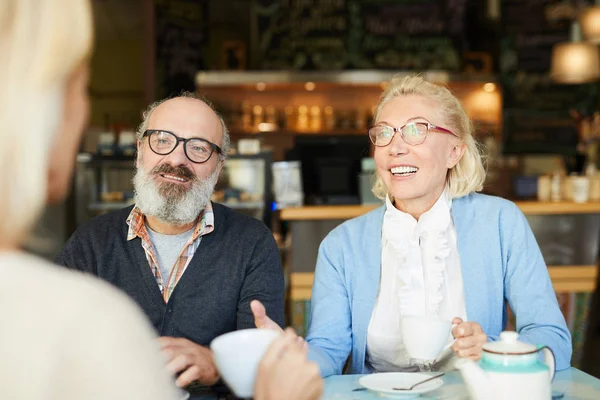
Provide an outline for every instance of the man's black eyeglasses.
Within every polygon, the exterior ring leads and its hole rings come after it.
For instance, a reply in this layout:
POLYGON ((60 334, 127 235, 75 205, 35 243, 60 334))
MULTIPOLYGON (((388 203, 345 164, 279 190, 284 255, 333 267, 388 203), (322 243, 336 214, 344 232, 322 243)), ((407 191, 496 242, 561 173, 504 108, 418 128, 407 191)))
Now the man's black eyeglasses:
POLYGON ((143 137, 147 136, 150 148, 153 152, 159 155, 167 155, 173 152, 181 141, 184 145, 184 152, 189 160, 195 163, 203 163, 209 160, 215 150, 218 154, 222 154, 222 150, 218 145, 201 138, 189 138, 185 139, 177 136, 171 132, 163 130, 145 130, 143 137))

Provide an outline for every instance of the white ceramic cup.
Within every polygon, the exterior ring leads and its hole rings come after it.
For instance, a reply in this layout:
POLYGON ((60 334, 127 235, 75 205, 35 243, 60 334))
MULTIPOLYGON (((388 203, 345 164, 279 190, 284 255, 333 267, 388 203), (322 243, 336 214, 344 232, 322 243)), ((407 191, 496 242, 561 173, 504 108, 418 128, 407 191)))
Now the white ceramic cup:
POLYGON ((450 338, 451 322, 437 317, 429 316, 402 316, 400 324, 402 338, 407 351, 411 358, 421 360, 426 360, 430 361, 435 360, 440 353, 448 343, 450 338))
POLYGON ((210 347, 213 353, 215 364, 221 376, 225 382, 237 397, 244 398, 249 398, 253 397, 257 370, 259 363, 273 340, 280 336, 278 332, 268 329, 246 329, 228 333, 217 337, 211 342, 210 347))

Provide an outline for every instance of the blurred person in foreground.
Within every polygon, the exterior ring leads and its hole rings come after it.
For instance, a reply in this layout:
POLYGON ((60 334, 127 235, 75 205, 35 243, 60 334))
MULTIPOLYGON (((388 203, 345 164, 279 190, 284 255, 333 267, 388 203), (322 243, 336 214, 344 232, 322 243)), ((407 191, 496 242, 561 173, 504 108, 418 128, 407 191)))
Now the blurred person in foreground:
POLYGON ((79 227, 56 259, 57 263, 98 276, 123 290, 142 307, 158 334, 171 371, 178 374, 177 384, 184 388, 190 384, 212 386, 218 382, 219 377, 209 345, 216 336, 239 329, 254 328, 254 321, 249 303, 256 298, 265 305, 279 326, 283 326, 284 285, 281 258, 271 231, 259 220, 210 201, 211 196, 228 152, 230 139, 224 120, 207 102, 193 93, 185 94, 151 104, 144 113, 138 132, 136 171, 133 181, 135 193, 135 205, 97 217, 79 227))
MULTIPOLYGON (((4 57, 0 67, 0 216, 0 302, 3 308, 3 322, 0 331, 0 399, 32 399, 69 400, 120 399, 167 400, 180 398, 175 385, 165 369, 165 361, 150 326, 137 306, 116 289, 91 277, 72 273, 25 253, 21 249, 46 202, 57 202, 64 198, 69 186, 77 150, 88 116, 88 66, 92 40, 91 6, 89 0, 65 0, 60 2, 48 0, 1 0, 0 5, 0 53, 4 57)), ((289 336, 284 336, 272 345, 270 352, 279 355, 276 359, 267 359, 258 377, 263 393, 256 399, 295 398, 284 378, 276 374, 280 365, 305 372, 308 381, 314 381, 314 367, 293 347, 288 347, 289 336), (274 397, 268 393, 279 393, 274 397)))
POLYGON ((0 399, 149 399, 164 400, 177 398, 176 386, 164 367, 164 360, 147 321, 136 305, 112 287, 90 277, 73 274, 35 257, 25 254, 21 249, 46 202, 57 202, 64 198, 68 188, 80 139, 88 117, 88 68, 92 39, 91 7, 88 0, 1 0, 0 5, 0 123, 0 269, 3 278, 0 282, 0 303, 4 312, 0 332, 0 399))
MULTIPOLYGON (((445 87, 428 82, 418 75, 393 79, 382 94, 375 115, 375 125, 367 132, 373 144, 377 175, 372 191, 385 201, 384 205, 362 216, 347 221, 331 231, 320 245, 312 294, 311 320, 307 336, 310 358, 318 363, 323 376, 341 373, 350 355, 349 371, 356 374, 376 372, 413 371, 424 367, 407 354, 400 328, 400 318, 405 315, 430 315, 456 324, 448 338, 447 349, 441 353, 432 365, 435 370, 453 369, 458 358, 480 359, 483 343, 497 340, 507 324, 507 303, 516 316, 516 327, 520 340, 532 344, 549 346, 555 354, 557 370, 569 368, 572 349, 570 333, 559 307, 545 262, 526 218, 515 204, 505 199, 479 194, 485 180, 485 172, 474 136, 472 124, 459 100, 445 87)), ((269 319, 259 301, 252 304, 258 327, 278 329, 269 319)))

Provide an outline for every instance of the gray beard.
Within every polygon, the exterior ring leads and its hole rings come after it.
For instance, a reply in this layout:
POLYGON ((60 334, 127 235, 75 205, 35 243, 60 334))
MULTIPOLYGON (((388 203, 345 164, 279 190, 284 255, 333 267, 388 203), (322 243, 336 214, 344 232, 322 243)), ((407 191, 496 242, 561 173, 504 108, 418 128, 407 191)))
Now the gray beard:
POLYGON ((136 171, 133 181, 136 205, 144 215, 153 217, 164 223, 175 226, 182 226, 194 222, 209 202, 218 178, 218 167, 212 175, 203 180, 195 180, 187 191, 181 190, 180 185, 167 183, 158 184, 150 174, 140 167, 136 171))

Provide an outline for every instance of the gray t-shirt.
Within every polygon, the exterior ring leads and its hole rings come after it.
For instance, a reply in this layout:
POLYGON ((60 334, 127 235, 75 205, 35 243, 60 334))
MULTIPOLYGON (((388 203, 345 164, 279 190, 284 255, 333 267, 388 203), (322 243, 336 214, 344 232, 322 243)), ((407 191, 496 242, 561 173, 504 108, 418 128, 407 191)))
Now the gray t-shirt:
POLYGON ((183 233, 175 235, 166 235, 155 232, 146 225, 147 231, 155 250, 155 256, 159 265, 163 283, 163 285, 166 285, 176 261, 185 245, 190 239, 193 233, 195 226, 191 229, 183 233))

